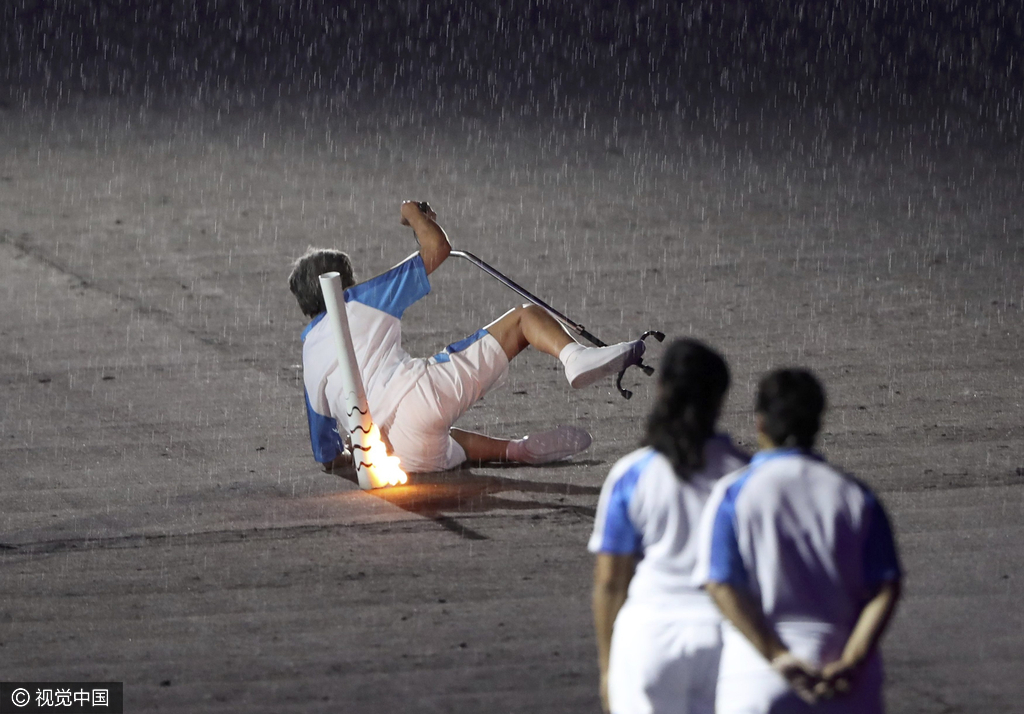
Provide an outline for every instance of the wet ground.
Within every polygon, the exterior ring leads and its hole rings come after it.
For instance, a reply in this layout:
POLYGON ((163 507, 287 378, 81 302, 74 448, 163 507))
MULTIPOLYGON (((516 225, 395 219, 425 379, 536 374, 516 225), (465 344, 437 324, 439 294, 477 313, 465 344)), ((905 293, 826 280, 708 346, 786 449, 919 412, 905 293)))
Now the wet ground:
MULTIPOLYGON (((0 108, 0 665, 4 680, 124 681, 126 712, 581 712, 597 710, 595 651, 589 613, 590 556, 584 550, 600 485, 613 462, 637 444, 653 383, 635 370, 625 380, 637 395, 625 402, 609 383, 573 392, 556 361, 533 352, 516 359, 509 384, 477 406, 461 424, 494 435, 519 435, 555 422, 582 425, 595 435, 594 447, 572 461, 544 468, 482 467, 413 478, 410 486, 369 494, 315 466, 309 452, 298 362, 302 319, 285 285, 289 261, 312 244, 346 248, 364 278, 412 253, 413 237, 397 223, 400 199, 429 199, 454 244, 484 258, 610 342, 653 329, 705 339, 728 355, 735 379, 724 424, 742 444, 753 445, 751 402, 756 379, 767 368, 795 363, 816 369, 830 392, 822 451, 876 488, 892 514, 907 574, 905 599, 885 643, 891 712, 1020 712, 1024 701, 1024 418, 1024 178, 1019 147, 952 135, 947 121, 889 123, 863 115, 843 121, 822 114, 695 117, 653 111, 632 117, 481 115, 457 106, 445 117, 324 102, 251 107, 93 100, 53 111, 0 108)), ((516 304, 515 296, 470 265, 453 260, 432 276, 433 292, 405 316, 404 343, 412 354, 430 355, 516 304)))

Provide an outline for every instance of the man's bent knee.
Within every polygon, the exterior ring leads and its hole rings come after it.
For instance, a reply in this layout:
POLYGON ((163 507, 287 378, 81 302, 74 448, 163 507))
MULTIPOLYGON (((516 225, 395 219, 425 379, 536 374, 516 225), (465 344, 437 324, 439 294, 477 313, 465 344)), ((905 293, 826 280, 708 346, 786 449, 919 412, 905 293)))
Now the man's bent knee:
POLYGON ((544 309, 539 306, 534 304, 526 303, 515 308, 516 311, 521 317, 527 314, 538 316, 543 316, 548 314, 544 309))
POLYGON ((522 322, 527 310, 533 306, 527 305, 521 305, 513 308, 485 328, 501 345, 509 361, 524 348, 528 343, 524 334, 522 322))

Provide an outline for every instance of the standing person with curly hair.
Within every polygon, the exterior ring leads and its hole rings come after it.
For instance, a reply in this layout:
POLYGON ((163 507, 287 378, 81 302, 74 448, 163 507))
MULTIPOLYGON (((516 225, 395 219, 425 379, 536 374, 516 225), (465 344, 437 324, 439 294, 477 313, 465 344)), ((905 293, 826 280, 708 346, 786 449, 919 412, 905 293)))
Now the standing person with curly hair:
POLYGON ((675 340, 661 360, 658 399, 648 419, 644 446, 615 463, 602 489, 589 550, 596 554, 593 606, 599 654, 602 706, 614 714, 649 713, 712 714, 721 643, 720 616, 709 597, 690 581, 697 557, 695 531, 703 508, 717 479, 746 465, 749 457, 734 446, 729 437, 714 430, 731 379, 724 358, 695 339, 675 340))
POLYGON ((746 469, 718 483, 709 501, 699 530, 700 554, 695 580, 703 583, 729 623, 723 629, 723 648, 717 693, 718 714, 880 714, 883 710, 882 688, 883 672, 877 646, 894 610, 900 591, 901 572, 890 523, 879 501, 867 486, 834 468, 812 450, 825 406, 825 392, 815 376, 803 369, 779 369, 760 381, 754 410, 761 448, 746 469))

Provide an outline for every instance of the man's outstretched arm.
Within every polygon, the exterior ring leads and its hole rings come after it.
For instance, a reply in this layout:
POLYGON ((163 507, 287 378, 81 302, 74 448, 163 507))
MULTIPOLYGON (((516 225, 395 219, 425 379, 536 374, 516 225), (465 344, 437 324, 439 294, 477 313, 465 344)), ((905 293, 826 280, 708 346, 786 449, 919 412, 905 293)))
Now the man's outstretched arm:
POLYGON ((401 206, 402 224, 413 227, 420 248, 420 252, 427 275, 431 274, 448 256, 451 250, 451 246, 444 231, 436 222, 436 214, 432 211, 425 212, 421 211, 418 203, 414 201, 404 201, 401 206))

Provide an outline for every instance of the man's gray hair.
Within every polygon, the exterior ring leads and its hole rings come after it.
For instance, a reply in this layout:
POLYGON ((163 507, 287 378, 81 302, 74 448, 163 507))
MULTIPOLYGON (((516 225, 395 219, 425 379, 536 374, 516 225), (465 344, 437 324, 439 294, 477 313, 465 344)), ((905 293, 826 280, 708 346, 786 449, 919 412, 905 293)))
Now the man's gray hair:
POLYGON ((288 282, 290 290, 297 300, 302 311, 306 316, 315 317, 326 310, 325 304, 319 280, 319 275, 330 272, 339 272, 343 288, 348 288, 356 283, 350 257, 344 252, 338 250, 309 247, 305 254, 294 261, 288 282))

